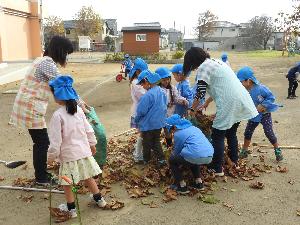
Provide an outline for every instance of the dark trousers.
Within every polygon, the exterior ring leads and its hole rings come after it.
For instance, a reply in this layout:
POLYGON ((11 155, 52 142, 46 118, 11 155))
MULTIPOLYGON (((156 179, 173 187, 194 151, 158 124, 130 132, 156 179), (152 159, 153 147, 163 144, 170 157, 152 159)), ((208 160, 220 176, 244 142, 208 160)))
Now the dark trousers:
POLYGON ((130 69, 125 69, 125 77, 128 77, 126 76, 130 73, 130 69))
POLYGON ((236 133, 237 133, 237 129, 239 125, 239 122, 233 125, 230 129, 224 130, 220 130, 213 128, 211 137, 212 139, 212 144, 214 149, 214 153, 212 162, 212 166, 216 169, 219 170, 223 167, 222 166, 224 159, 224 152, 225 148, 224 141, 226 136, 228 147, 228 155, 232 162, 237 163, 238 159, 238 141, 236 133))
POLYGON ((42 129, 28 129, 28 130, 33 142, 33 164, 35 171, 35 176, 36 180, 41 182, 46 181, 47 181, 48 177, 47 176, 47 153, 49 145, 50 144, 48 135, 47 130, 46 128, 42 129))
POLYGON ((295 96, 295 92, 298 86, 298 81, 295 79, 288 79, 289 83, 288 94, 289 98, 291 96, 295 96))
POLYGON ((180 167, 182 166, 186 166, 190 168, 195 179, 198 178, 200 178, 200 166, 195 164, 193 164, 185 160, 182 156, 178 155, 174 155, 172 153, 169 159, 170 168, 173 176, 175 180, 175 184, 179 185, 180 181, 184 180, 183 179, 181 169, 180 167))
MULTIPOLYGON (((262 124, 266 137, 267 137, 271 144, 273 144, 277 143, 277 139, 275 134, 273 130, 273 127, 271 113, 270 113, 263 114, 263 115, 260 123, 262 124)), ((245 139, 250 140, 251 140, 253 134, 256 128, 259 124, 259 122, 248 121, 244 134, 245 139)))
POLYGON ((150 161, 151 157, 151 150, 152 150, 157 154, 158 160, 163 160, 164 158, 164 156, 160 140, 161 129, 157 129, 155 130, 143 131, 142 134, 142 138, 143 138, 142 142, 143 148, 143 157, 145 162, 146 162, 150 161))

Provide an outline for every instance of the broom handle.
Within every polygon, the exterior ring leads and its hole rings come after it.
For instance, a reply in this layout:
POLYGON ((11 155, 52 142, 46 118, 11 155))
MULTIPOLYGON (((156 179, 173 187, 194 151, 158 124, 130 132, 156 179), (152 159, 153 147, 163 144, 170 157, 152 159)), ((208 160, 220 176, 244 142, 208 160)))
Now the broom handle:
MULTIPOLYGON (((6 186, 0 186, 0 189, 16 190, 30 191, 37 192, 50 192, 50 190, 48 189, 31 188, 23 187, 7 186, 6 186)), ((65 192, 63 191, 55 190, 51 190, 51 193, 55 193, 62 194, 65 192)))

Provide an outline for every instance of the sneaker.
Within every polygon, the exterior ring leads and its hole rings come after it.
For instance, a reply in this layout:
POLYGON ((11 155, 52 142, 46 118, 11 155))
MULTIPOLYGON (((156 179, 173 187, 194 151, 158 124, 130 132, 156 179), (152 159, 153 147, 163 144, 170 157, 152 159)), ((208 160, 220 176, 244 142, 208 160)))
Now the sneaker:
POLYGON ((294 99, 296 98, 292 96, 288 96, 287 99, 294 99))
POLYGON ((77 214, 76 209, 74 209, 68 210, 68 208, 66 204, 61 204, 57 207, 62 211, 65 212, 69 212, 71 216, 71 218, 76 218, 77 216, 77 214))
POLYGON ((199 190, 204 190, 204 186, 202 182, 200 183, 194 183, 190 186, 193 188, 199 190))
POLYGON ((280 148, 275 148, 274 150, 276 158, 276 162, 277 160, 278 162, 283 160, 283 156, 280 148))
POLYGON ((213 173, 216 175, 214 176, 219 176, 220 177, 224 176, 224 173, 222 168, 218 170, 214 168, 209 168, 208 171, 209 173, 213 173))
POLYGON ((93 194, 90 194, 90 198, 92 202, 94 202, 99 206, 97 207, 104 208, 105 207, 107 203, 103 197, 101 197, 101 199, 96 202, 93 197, 93 194))
POLYGON ((239 152, 239 157, 240 159, 247 158, 249 153, 249 151, 245 149, 241 149, 240 154, 239 152))
POLYGON ((297 98, 299 96, 295 95, 292 95, 292 97, 297 98))
POLYGON ((178 186, 176 191, 181 194, 188 194, 190 192, 187 187, 188 186, 180 187, 182 186, 178 186))
MULTIPOLYGON (((35 184, 39 186, 46 187, 50 186, 50 180, 46 179, 48 180, 37 180, 36 179, 35 184)), ((52 183, 51 181, 52 186, 57 185, 58 185, 58 183, 56 179, 52 179, 52 183)))

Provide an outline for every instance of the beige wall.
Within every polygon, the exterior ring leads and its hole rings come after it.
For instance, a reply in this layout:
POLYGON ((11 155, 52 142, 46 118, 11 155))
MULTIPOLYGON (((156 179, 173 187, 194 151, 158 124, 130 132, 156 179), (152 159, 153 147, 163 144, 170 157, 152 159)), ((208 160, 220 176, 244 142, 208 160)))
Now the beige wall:
POLYGON ((39 6, 37 1, 15 0, 3 0, 0 2, 3 7, 5 7, 5 11, 0 12, 0 61, 13 61, 34 59, 35 58, 41 56, 42 48, 41 48, 40 25, 38 16, 38 10, 39 6), (15 12, 15 10, 20 11, 25 14, 21 15, 9 15, 15 12))

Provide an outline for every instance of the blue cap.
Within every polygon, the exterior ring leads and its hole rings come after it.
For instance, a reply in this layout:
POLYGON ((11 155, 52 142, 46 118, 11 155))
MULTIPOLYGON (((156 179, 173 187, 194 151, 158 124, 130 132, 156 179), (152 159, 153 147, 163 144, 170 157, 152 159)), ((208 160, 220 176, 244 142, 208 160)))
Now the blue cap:
POLYGON ((242 81, 250 79, 251 80, 256 84, 259 84, 259 81, 255 78, 253 70, 250 67, 246 66, 244 67, 243 67, 237 72, 237 76, 240 81, 242 82, 242 81))
POLYGON ((222 61, 225 62, 227 61, 228 57, 227 53, 223 53, 221 56, 222 61))
POLYGON ((150 84, 154 84, 160 81, 161 78, 160 78, 159 74, 155 73, 153 73, 149 72, 151 73, 147 75, 146 78, 150 84))
POLYGON ((162 79, 166 78, 171 77, 170 70, 168 68, 164 67, 160 67, 156 69, 155 72, 156 73, 160 76, 161 80, 162 79))
POLYGON ((138 59, 135 59, 133 68, 131 70, 129 74, 129 78, 131 78, 138 69, 141 71, 148 69, 148 66, 146 62, 141 58, 136 58, 138 59))
POLYGON ((129 58, 129 54, 125 54, 124 57, 125 58, 129 58))
POLYGON ((173 73, 183 74, 183 64, 176 64, 176 66, 175 64, 171 70, 172 74, 173 73))
POLYGON ((138 79, 137 84, 141 84, 140 83, 150 72, 151 74, 151 71, 147 69, 148 70, 143 70, 138 76, 137 81, 138 79))
POLYGON ((183 130, 181 129, 185 129, 193 125, 192 124, 189 120, 188 120, 181 117, 177 114, 176 114, 172 115, 173 116, 167 118, 166 121, 166 126, 165 126, 168 130, 170 133, 170 129, 174 126, 178 129, 183 130))
POLYGON ((72 86, 73 82, 73 78, 71 76, 67 75, 63 76, 59 76, 49 82, 49 86, 53 88, 54 90, 54 95, 57 100, 69 100, 73 99, 75 100, 79 98, 75 90, 72 86))

